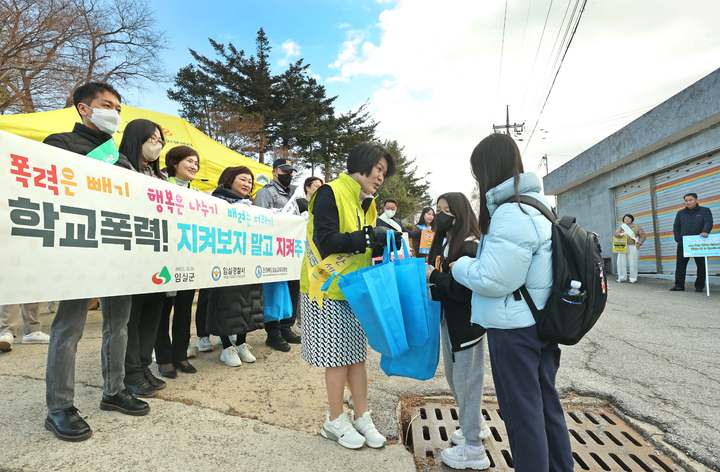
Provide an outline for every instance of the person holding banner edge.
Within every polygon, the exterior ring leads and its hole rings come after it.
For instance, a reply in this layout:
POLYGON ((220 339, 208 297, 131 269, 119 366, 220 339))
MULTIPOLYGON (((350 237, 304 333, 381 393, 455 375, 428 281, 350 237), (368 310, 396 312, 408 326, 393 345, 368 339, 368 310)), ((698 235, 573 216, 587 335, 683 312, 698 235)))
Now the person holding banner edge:
MULTIPOLYGON (((337 179, 322 186, 312 196, 309 203, 309 220, 307 228, 308 249, 305 255, 301 278, 301 299, 303 326, 301 355, 308 364, 324 368, 329 407, 320 435, 350 449, 358 449, 367 443, 369 447, 380 448, 386 444, 386 439, 377 432, 367 407, 367 341, 364 331, 334 279, 325 292, 322 287, 329 274, 319 275, 319 268, 336 263, 336 271, 342 275, 370 266, 374 250, 379 255, 386 242, 387 229, 376 227, 377 211, 372 198, 385 178, 395 174, 396 158, 380 145, 365 143, 352 150, 347 159, 347 173, 341 173, 337 179), (353 398, 354 410, 351 418, 343 409, 344 386, 347 382, 353 398)), ((396 243, 401 244, 400 233, 396 233, 396 243)))
MULTIPOLYGON (((60 302, 51 326, 46 373, 46 399, 48 414, 45 420, 45 428, 51 431, 58 439, 66 441, 82 441, 92 437, 92 430, 74 405, 75 364, 77 345, 82 337, 91 299, 77 300, 65 300, 60 302)), ((43 142, 46 144, 100 160, 100 155, 92 152, 111 141, 120 124, 121 96, 111 85, 98 82, 89 82, 77 88, 73 93, 73 100, 83 124, 76 123, 72 132, 49 135, 43 142)), ((131 306, 131 295, 103 298, 102 309, 103 322, 102 331, 101 364, 104 383, 101 409, 113 409, 122 413, 136 416, 149 414, 150 408, 147 403, 138 399, 124 387, 124 363, 127 341, 127 327, 131 306)), ((127 158, 115 148, 113 158, 101 160, 128 169, 132 168, 127 158)))
POLYGON ((626 237, 626 253, 618 253, 617 266, 618 264, 618 277, 617 282, 620 283, 627 279, 627 268, 628 262, 630 271, 629 278, 629 283, 636 283, 638 275, 639 253, 639 249, 646 240, 646 235, 642 227, 634 223, 634 216, 630 214, 623 215, 623 222, 618 228, 614 234, 616 238, 626 237))
MULTIPOLYGON (((276 159, 273 164, 273 180, 258 191, 255 197, 255 206, 276 210, 281 210, 292 200, 296 187, 291 184, 296 169, 292 165, 291 161, 287 159, 276 159)), ((264 324, 267 335, 266 344, 276 350, 287 353, 291 348, 289 344, 300 344, 302 338, 291 330, 297 319, 298 303, 300 288, 299 280, 291 280, 287 282, 290 293, 293 309, 292 317, 278 321, 270 321, 264 324)), ((297 205, 293 214, 299 215, 297 205)))

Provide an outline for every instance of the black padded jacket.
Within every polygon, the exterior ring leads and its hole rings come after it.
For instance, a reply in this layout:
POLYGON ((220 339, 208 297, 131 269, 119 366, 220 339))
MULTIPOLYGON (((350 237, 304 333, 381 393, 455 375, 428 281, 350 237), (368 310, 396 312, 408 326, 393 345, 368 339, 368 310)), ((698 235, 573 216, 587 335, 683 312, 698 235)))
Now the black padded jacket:
MULTIPOLYGON (((76 123, 72 132, 60 133, 52 134, 45 138, 44 143, 58 148, 67 150, 82 155, 86 155, 99 146, 108 141, 112 137, 108 134, 100 131, 96 131, 80 123, 76 123)), ((125 155, 120 152, 118 160, 114 165, 131 170, 135 170, 125 155)))
MULTIPOLYGON (((442 313, 447 325, 453 353, 468 349, 478 344, 485 333, 485 329, 479 325, 470 323, 472 311, 471 307, 472 291, 459 283, 453 278, 451 273, 446 273, 436 270, 431 273, 429 281, 436 285, 430 289, 434 300, 441 301, 442 313)), ((476 257, 478 241, 466 241, 462 247, 460 256, 476 257)))

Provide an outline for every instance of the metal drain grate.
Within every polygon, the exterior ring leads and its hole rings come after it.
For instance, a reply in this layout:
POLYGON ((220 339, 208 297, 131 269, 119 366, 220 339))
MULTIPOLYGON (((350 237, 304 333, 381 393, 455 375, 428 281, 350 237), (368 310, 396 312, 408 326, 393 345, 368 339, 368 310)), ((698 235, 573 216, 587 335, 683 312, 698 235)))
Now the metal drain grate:
MULTIPOLYGON (((573 408, 565 410, 565 418, 568 425, 576 471, 665 472, 682 471, 669 458, 658 451, 615 415, 606 409, 581 409, 573 408)), ((409 427, 405 425, 405 444, 412 448, 419 470, 453 470, 440 463, 440 451, 451 446, 450 435, 459 427, 457 407, 453 404, 428 403, 414 408, 409 427)), ((513 471, 513 463, 506 430, 497 404, 486 404, 482 411, 492 435, 483 442, 491 463, 490 470, 499 471, 513 471)))

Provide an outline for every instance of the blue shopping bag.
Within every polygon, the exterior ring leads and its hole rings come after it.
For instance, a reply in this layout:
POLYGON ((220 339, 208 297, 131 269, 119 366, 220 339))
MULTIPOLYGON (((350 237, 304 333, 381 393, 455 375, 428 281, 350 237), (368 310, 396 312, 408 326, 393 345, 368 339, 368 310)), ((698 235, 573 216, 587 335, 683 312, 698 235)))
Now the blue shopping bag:
POLYGON ((276 321, 291 318, 293 310, 288 283, 285 281, 282 282, 272 282, 263 284, 263 293, 264 311, 263 316, 265 322, 276 321))
MULTIPOLYGON (((409 347, 407 342, 396 280, 395 267, 392 263, 382 263, 361 269, 339 277, 338 285, 364 330, 369 343, 372 348, 381 354, 392 357, 396 357, 407 351, 409 347)), ((390 249, 386 246, 386 253, 390 249)), ((333 277, 325 285, 332 281, 333 277)))
POLYGON ((425 345, 419 348, 413 347, 408 349, 404 354, 392 358, 383 354, 380 365, 383 371, 389 376, 399 376, 422 380, 427 380, 434 377, 439 362, 440 342, 440 322, 441 306, 440 302, 434 301, 428 301, 429 313, 428 323, 429 329, 429 336, 425 345))
MULTIPOLYGON (((391 240, 388 244, 395 256, 391 264, 395 265, 395 272, 407 342, 410 347, 423 347, 428 339, 428 309, 427 286, 425 271, 425 260, 421 258, 409 257, 407 246, 403 238, 402 243, 402 248, 404 252, 404 258, 400 259, 396 250, 394 232, 388 231, 391 240)), ((390 255, 390 251, 385 251, 382 262, 388 262, 390 255)))

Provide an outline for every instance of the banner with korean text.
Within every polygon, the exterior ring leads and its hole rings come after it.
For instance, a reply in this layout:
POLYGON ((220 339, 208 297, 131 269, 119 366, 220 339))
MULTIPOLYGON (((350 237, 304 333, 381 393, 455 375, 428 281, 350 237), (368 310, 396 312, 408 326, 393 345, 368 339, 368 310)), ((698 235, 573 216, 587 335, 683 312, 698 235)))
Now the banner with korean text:
POLYGON ((305 249, 306 222, 304 218, 242 204, 232 204, 209 195, 24 138, 0 131, 0 277, 0 304, 48 301, 238 285, 299 279, 305 249))

